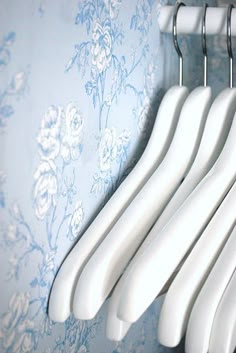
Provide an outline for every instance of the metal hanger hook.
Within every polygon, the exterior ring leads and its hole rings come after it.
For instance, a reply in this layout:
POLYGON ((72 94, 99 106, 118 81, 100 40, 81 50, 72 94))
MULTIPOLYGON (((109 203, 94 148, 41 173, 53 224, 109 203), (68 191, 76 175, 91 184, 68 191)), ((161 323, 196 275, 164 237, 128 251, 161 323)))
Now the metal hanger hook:
POLYGON ((229 87, 232 88, 233 86, 233 53, 232 49, 231 30, 231 20, 232 10, 234 7, 234 5, 230 4, 228 8, 227 15, 227 46, 229 58, 229 87))
POLYGON ((208 6, 207 2, 206 4, 205 2, 203 9, 202 24, 202 47, 204 58, 204 87, 208 86, 207 85, 208 75, 208 56, 207 51, 206 34, 206 14, 208 6))
POLYGON ((173 34, 173 40, 174 46, 179 58, 179 86, 182 86, 183 82, 183 59, 181 51, 178 44, 177 37, 177 17, 178 11, 181 6, 185 6, 186 5, 182 2, 177 2, 175 6, 175 8, 173 18, 173 26, 172 30, 173 34))

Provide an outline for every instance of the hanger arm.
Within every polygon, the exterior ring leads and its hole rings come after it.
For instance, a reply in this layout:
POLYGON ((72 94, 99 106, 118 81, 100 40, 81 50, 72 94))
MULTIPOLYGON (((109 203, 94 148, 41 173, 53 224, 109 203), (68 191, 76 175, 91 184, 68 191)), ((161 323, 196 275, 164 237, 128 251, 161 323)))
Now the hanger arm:
POLYGON ((201 142, 195 159, 188 173, 178 189, 169 202, 157 222, 159 225, 159 229, 162 229, 172 216, 187 198, 198 184, 209 171, 214 164, 222 150, 230 129, 236 109, 236 88, 226 88, 215 99, 210 109, 207 119, 201 142))
POLYGON ((232 276, 236 266, 236 229, 235 227, 217 261, 199 294, 192 310, 188 324, 185 343, 185 349, 186 353, 207 353, 209 350, 209 345, 212 326, 217 308, 225 290, 232 276))
POLYGON ((179 185, 184 175, 189 168, 195 157, 196 153, 202 134, 210 104, 211 98, 211 91, 209 87, 200 87, 189 95, 183 107, 172 143, 162 163, 145 185, 117 222, 108 235, 93 255, 85 267, 79 279, 75 292, 73 304, 73 312, 76 317, 82 319, 90 319, 95 316, 147 233, 150 228, 165 206, 171 196, 179 185))
POLYGON ((71 251, 62 264, 55 279, 51 290, 49 302, 49 315, 52 320, 59 322, 63 322, 67 319, 71 312, 72 300, 76 282, 85 264, 98 246, 106 236, 118 218, 153 172, 158 165, 162 160, 167 151, 173 136, 179 117, 182 106, 188 94, 187 87, 174 86, 168 90, 161 103, 149 142, 143 154, 135 167, 122 183, 85 232, 71 251))
POLYGON ((235 349, 236 345, 236 270, 234 273, 222 297, 216 313, 214 319, 213 325, 211 331, 209 349, 209 353, 233 353, 235 349))
MULTIPOLYGON (((220 153, 224 144, 231 126, 236 106, 236 89, 225 88, 217 97, 214 101, 210 109, 197 155, 187 175, 167 205, 155 224, 155 231, 156 233, 164 227, 171 217, 177 210, 213 165, 220 153)), ((141 245, 125 272, 125 274, 121 277, 112 294, 109 305, 108 310, 106 330, 107 337, 113 340, 121 340, 126 334, 130 326, 127 322, 120 320, 117 316, 118 307, 123 284, 124 284, 126 275, 132 268, 138 260, 140 256, 150 242, 155 233, 151 232, 141 245)), ((171 320, 165 315, 168 328, 162 335, 167 335, 169 345, 174 345, 176 334, 171 333, 169 322, 173 323, 174 319, 171 320)), ((174 302, 176 296, 170 300, 170 303, 174 302)), ((170 326, 176 328, 176 323, 170 326)), ((168 341, 162 338, 161 342, 168 341)), ((179 311, 175 309, 174 313, 179 311)), ((167 299, 165 299, 165 304, 167 299)))
POLYGON ((163 305, 161 310, 158 327, 158 337, 161 344, 170 347, 174 347, 178 345, 184 335, 193 305, 201 288, 210 272, 232 231, 236 223, 236 218, 234 205, 236 201, 236 185, 235 183, 227 195, 213 217, 196 244, 171 285, 165 297, 163 305))
MULTIPOLYGON (((235 181, 236 175, 236 170, 234 161, 236 153, 236 119, 234 119, 230 132, 223 150, 219 158, 211 170, 171 219, 161 232, 157 233, 155 239, 151 241, 126 279, 121 298, 118 312, 118 316, 123 320, 130 322, 136 321, 153 301, 179 264, 188 250, 202 232, 207 223, 209 222, 216 210, 235 181), (152 276, 155 272, 155 277, 152 276)), ((155 225, 151 232, 155 231, 155 225)))

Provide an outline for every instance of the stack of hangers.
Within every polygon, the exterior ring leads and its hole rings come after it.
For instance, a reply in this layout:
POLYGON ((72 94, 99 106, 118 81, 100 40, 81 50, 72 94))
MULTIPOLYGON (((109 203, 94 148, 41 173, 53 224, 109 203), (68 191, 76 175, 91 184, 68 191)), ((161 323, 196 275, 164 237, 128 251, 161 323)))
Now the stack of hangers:
POLYGON ((111 294, 107 322, 107 337, 113 340, 121 340, 127 332, 131 324, 137 320, 160 293, 167 291, 161 311, 158 332, 159 341, 164 345, 171 347, 177 346, 186 331, 186 353, 233 353, 236 343, 236 163, 236 88, 233 88, 233 57, 231 45, 231 17, 233 5, 229 6, 227 14, 227 43, 229 56, 230 78, 229 88, 225 88, 212 103, 212 89, 207 84, 206 19, 207 5, 203 6, 202 31, 204 62, 204 85, 195 89, 190 93, 182 83, 183 69, 183 59, 177 40, 177 13, 182 3, 177 3, 173 18, 174 44, 179 57, 179 85, 170 88, 162 100, 149 142, 140 160, 79 240, 65 260, 59 270, 52 287, 49 303, 49 315, 52 320, 63 323, 72 312, 76 318, 86 320, 94 318, 106 299, 111 294))

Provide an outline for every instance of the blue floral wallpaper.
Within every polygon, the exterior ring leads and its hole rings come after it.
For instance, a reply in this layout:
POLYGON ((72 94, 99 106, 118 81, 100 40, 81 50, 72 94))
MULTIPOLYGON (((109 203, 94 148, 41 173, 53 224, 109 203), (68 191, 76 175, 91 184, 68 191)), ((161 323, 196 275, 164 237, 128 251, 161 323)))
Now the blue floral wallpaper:
MULTIPOLYGON (((47 315, 47 305, 50 288, 57 270, 65 256, 140 156, 150 133, 159 103, 166 89, 177 82, 177 62, 170 36, 160 34, 157 20, 161 5, 166 4, 167 0, 50 0, 1 0, 0 5, 0 267, 1 294, 0 309, 0 353, 24 353, 28 352, 49 353, 122 353, 165 352, 174 351, 160 346, 156 339, 156 327, 161 299, 157 300, 139 322, 134 325, 124 341, 120 343, 109 342, 105 336, 106 306, 93 321, 77 321, 71 316, 63 325, 50 321, 47 315)), ((180 37, 180 42, 184 52, 185 84, 192 88, 202 83, 202 58, 199 38, 180 37)), ((225 85, 225 76, 219 69, 217 81, 213 75, 216 92, 225 85)), ((218 68, 225 59, 225 53, 211 59, 210 64, 218 68)), ((211 40, 212 49, 221 46, 211 40)), ((202 1, 189 1, 189 4, 202 4, 202 1)))

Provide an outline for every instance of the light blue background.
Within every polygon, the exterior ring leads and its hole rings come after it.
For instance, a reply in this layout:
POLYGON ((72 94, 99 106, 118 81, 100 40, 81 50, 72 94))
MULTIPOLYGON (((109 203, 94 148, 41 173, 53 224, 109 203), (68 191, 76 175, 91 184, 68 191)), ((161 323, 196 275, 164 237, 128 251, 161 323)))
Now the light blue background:
MULTIPOLYGON (((48 295, 57 269, 70 249, 109 197, 132 167, 142 151, 149 136, 159 103, 166 89, 177 82, 177 61, 170 35, 160 35, 157 21, 160 9, 168 1, 140 0, 80 0, 1 0, 0 5, 0 224, 0 280, 1 285, 0 314, 0 352, 15 353, 31 352, 46 353, 72 352, 87 353, 123 352, 127 353, 158 352, 172 351, 159 346, 155 336, 160 303, 159 299, 132 328, 124 341, 118 344, 110 342, 105 338, 105 306, 93 321, 83 322, 69 318, 65 324, 57 324, 50 321, 46 314, 48 295)), ((202 59, 200 37, 181 37, 180 41, 184 54, 184 81, 191 89, 202 83, 202 59)), ((209 78, 215 93, 227 85, 227 57, 225 49, 225 38, 208 39, 209 53, 209 78)), ((185 3, 203 5, 201 1, 190 1, 185 3)))

